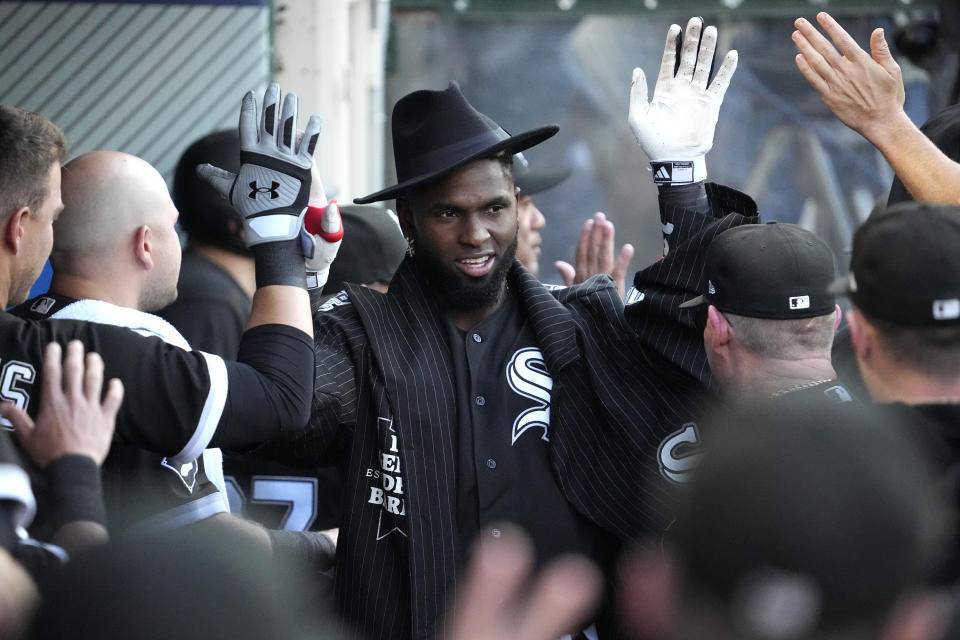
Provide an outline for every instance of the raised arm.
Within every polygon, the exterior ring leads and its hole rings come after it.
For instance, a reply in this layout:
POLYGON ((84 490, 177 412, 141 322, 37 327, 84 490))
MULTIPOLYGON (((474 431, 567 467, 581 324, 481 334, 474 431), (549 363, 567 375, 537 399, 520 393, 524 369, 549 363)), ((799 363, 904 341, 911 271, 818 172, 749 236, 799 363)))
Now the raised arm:
POLYGON ((909 119, 903 109, 904 89, 900 68, 892 56, 882 28, 875 29, 870 36, 870 53, 865 52, 848 33, 827 13, 821 11, 815 19, 830 38, 825 38, 809 20, 798 18, 795 22, 796 29, 792 37, 800 52, 796 57, 796 64, 802 75, 820 95, 826 105, 844 124, 861 134, 881 152, 909 191, 916 199, 952 204, 960 202, 960 165, 941 152, 909 119))
POLYGON ((657 81, 652 99, 648 98, 646 75, 639 67, 633 71, 628 122, 637 142, 650 160, 654 181, 658 185, 690 185, 705 181, 707 175, 705 155, 712 148, 714 133, 724 95, 737 66, 738 55, 735 49, 727 53, 712 82, 709 81, 717 40, 717 27, 709 26, 704 29, 702 18, 690 18, 683 36, 679 64, 676 55, 681 32, 680 26, 674 24, 669 28, 657 81))
POLYGON ((312 155, 320 135, 321 122, 319 116, 311 116, 298 149, 295 143, 298 102, 296 94, 286 93, 280 110, 280 88, 271 83, 264 94, 262 114, 258 115, 257 102, 250 91, 242 99, 239 124, 241 153, 239 175, 208 165, 198 166, 198 173, 223 195, 243 217, 246 240, 255 257, 257 288, 247 329, 267 324, 285 324, 312 335, 312 324, 307 293, 303 251, 300 240, 303 218, 306 212, 311 188, 312 155))
MULTIPOLYGON (((48 324, 55 341, 76 337, 104 356, 108 374, 126 382, 129 399, 118 417, 117 432, 122 439, 170 457, 175 464, 194 460, 208 445, 247 449, 303 426, 309 418, 314 378, 313 326, 306 286, 304 249, 315 248, 315 236, 303 231, 303 220, 311 201, 312 156, 321 130, 319 117, 311 117, 299 146, 296 142, 297 97, 288 93, 281 104, 279 87, 271 84, 264 95, 262 115, 251 92, 243 97, 240 113, 241 166, 237 175, 205 164, 197 170, 243 215, 245 236, 255 258, 257 285, 251 317, 241 340, 235 363, 210 354, 184 351, 153 339, 144 339, 124 329, 53 321, 48 324)), ((336 215, 336 207, 326 207, 324 218, 336 215)))
POLYGON ((650 99, 644 72, 638 68, 633 73, 628 121, 638 144, 651 161, 654 182, 658 185, 663 249, 662 258, 634 275, 634 290, 627 295, 627 319, 643 343, 698 379, 704 380, 707 370, 701 332, 695 317, 678 306, 685 300, 704 292, 703 259, 713 237, 731 226, 758 221, 756 206, 750 198, 731 189, 704 183, 707 176, 705 157, 712 147, 714 133, 723 99, 737 66, 737 51, 728 51, 711 82, 710 74, 717 41, 717 29, 712 26, 704 27, 702 18, 692 18, 687 24, 680 49, 679 64, 676 59, 681 30, 677 24, 669 27, 656 87, 650 99))

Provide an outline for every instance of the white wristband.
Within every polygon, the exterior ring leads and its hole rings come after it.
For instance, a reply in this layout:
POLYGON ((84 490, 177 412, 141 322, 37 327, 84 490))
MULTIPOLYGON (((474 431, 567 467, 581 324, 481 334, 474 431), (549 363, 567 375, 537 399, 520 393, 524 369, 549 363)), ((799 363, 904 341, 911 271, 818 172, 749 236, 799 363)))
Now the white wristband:
POLYGON ((704 155, 691 160, 679 161, 651 161, 651 168, 653 175, 654 183, 658 185, 680 185, 697 183, 706 180, 707 174, 704 155))
POLYGON ((308 290, 315 289, 320 289, 324 287, 329 277, 329 264, 326 268, 316 271, 306 270, 306 276, 307 288, 308 290))

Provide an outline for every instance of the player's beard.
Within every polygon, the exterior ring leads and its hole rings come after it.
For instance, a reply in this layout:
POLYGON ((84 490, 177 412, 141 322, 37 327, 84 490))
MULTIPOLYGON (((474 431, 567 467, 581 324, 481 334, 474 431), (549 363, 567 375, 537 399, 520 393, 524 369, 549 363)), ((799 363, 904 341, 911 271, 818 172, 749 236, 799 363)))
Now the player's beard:
POLYGON ((462 311, 473 311, 491 306, 499 300, 504 289, 507 273, 513 265, 518 244, 516 234, 513 240, 501 256, 497 256, 497 261, 492 271, 484 277, 473 281, 465 281, 463 275, 441 259, 427 247, 417 243, 413 262, 421 276, 425 278, 436 295, 450 308, 462 311))

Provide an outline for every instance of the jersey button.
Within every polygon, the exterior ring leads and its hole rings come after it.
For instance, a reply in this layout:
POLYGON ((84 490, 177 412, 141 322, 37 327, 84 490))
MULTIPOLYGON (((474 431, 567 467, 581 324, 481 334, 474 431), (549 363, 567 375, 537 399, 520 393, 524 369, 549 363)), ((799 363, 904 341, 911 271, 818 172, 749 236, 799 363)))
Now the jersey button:
POLYGON ((492 470, 493 469, 495 469, 497 465, 496 461, 492 458, 491 458, 486 461, 486 463, 487 467, 492 470))
POLYGON ((485 404, 485 397, 481 395, 479 395, 475 398, 475 402, 477 406, 484 406, 485 404))
POLYGON ((482 341, 482 339, 480 335, 476 333, 474 333, 472 337, 473 337, 473 340, 477 343, 481 343, 482 341))

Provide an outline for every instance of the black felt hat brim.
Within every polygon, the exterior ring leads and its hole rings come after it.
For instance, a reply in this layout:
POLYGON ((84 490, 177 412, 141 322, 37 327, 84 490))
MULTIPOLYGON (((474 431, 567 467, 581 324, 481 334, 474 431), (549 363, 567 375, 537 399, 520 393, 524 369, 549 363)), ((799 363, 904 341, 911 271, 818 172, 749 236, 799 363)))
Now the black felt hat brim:
POLYGON ((495 155, 504 150, 511 155, 532 147, 548 139, 557 133, 560 128, 556 125, 548 125, 508 137, 494 144, 471 150, 461 157, 453 156, 445 163, 434 171, 424 173, 372 194, 352 200, 356 204, 364 204, 393 199, 408 189, 439 178, 472 161, 495 155))

